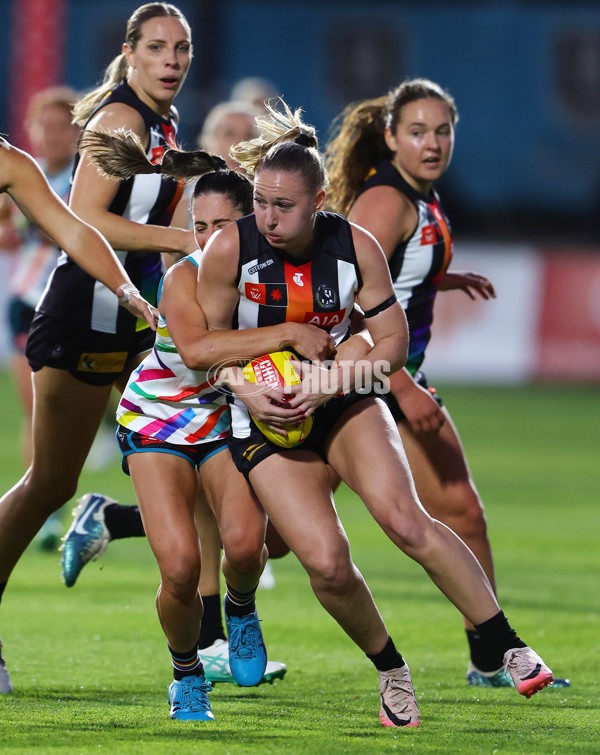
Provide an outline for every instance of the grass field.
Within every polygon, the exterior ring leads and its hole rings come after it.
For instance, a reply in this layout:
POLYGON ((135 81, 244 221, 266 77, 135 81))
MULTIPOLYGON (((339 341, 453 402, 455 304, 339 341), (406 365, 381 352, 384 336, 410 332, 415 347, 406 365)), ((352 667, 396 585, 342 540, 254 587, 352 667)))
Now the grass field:
MULTIPOLYGON (((338 507, 352 544, 355 561, 366 577, 393 637, 410 663, 422 717, 418 730, 389 730, 378 724, 377 672, 318 605, 294 556, 274 562, 276 589, 259 592, 259 609, 271 659, 285 661, 289 672, 283 681, 248 690, 219 684, 211 695, 215 724, 171 722, 165 693, 171 676, 166 645, 156 617, 153 600, 158 581, 155 563, 145 540, 116 541, 99 561, 87 566, 74 589, 61 584, 58 554, 45 553, 32 546, 17 566, 0 610, 0 634, 16 691, 10 696, 0 696, 0 750, 12 753, 248 753, 383 753, 402 749, 422 753, 600 753, 600 653, 598 532, 600 493, 600 404, 598 392, 590 388, 471 389, 440 387, 460 429, 474 475, 486 503, 502 606, 519 633, 542 654, 558 676, 571 677, 571 689, 547 689, 528 701, 513 690, 469 688, 465 682, 467 655, 462 623, 453 607, 436 591, 423 572, 390 544, 347 489, 337 496, 338 507)), ((0 488, 5 491, 18 479, 20 464, 15 432, 18 409, 6 375, 0 375, 0 388, 4 397, 0 444, 0 488)), ((102 473, 85 471, 79 491, 99 489, 126 502, 133 502, 129 482, 116 463, 102 473)))

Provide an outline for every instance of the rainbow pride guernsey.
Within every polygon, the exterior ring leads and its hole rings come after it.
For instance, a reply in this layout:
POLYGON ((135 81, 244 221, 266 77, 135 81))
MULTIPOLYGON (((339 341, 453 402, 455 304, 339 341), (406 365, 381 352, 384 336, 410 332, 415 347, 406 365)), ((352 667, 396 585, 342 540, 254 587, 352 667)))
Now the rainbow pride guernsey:
POLYGON ((360 189, 358 196, 374 186, 391 186, 407 196, 415 207, 418 217, 417 225, 409 239, 401 243, 395 248, 389 261, 390 270, 396 295, 406 312, 410 336, 409 353, 406 367, 413 376, 424 360, 427 345, 430 339, 433 319, 433 306, 439 282, 445 273, 452 258, 452 242, 450 224, 442 209, 437 193, 433 189, 428 197, 420 193, 406 182, 390 161, 386 160, 379 164, 360 189))
MULTIPOLYGON (((206 372, 186 368, 168 332, 166 320, 160 315, 158 323, 154 348, 131 375, 117 409, 116 417, 119 424, 142 435, 177 445, 193 445, 227 438, 230 423, 229 412, 225 395, 214 387, 206 372)), ((198 250, 176 264, 192 263, 198 268, 198 261, 202 252, 198 250)))

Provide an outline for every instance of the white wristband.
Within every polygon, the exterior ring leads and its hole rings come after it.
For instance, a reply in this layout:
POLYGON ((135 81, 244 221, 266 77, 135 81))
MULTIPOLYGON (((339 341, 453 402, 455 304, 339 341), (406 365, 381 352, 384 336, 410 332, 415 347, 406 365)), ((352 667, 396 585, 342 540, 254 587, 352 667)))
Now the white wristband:
POLYGON ((130 283, 126 283, 118 287, 122 290, 122 295, 118 296, 118 300, 119 304, 123 304, 127 303, 130 299, 132 295, 139 295, 139 291, 134 284, 130 283))

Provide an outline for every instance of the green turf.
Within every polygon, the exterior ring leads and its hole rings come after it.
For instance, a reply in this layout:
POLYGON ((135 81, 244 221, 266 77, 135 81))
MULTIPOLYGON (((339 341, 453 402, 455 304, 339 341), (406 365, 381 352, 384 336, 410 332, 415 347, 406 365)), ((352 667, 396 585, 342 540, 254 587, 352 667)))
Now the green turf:
MULTIPOLYGON (((338 508, 349 533, 355 560, 365 575, 392 634, 411 666, 423 719, 418 730, 385 730, 378 722, 377 676, 373 668, 318 605, 296 560, 290 556, 274 563, 276 589, 259 592, 259 606, 270 657, 287 663, 288 673, 284 681, 247 690, 219 684, 211 695, 215 724, 172 722, 168 717, 166 692, 170 679, 169 660, 153 604, 158 572, 145 540, 116 541, 99 561, 87 566, 74 589, 61 584, 58 557, 31 546, 17 567, 2 604, 0 634, 15 687, 12 696, 0 696, 0 750, 12 753, 247 753, 380 753, 403 749, 426 753, 561 753, 600 752, 600 674, 598 554, 597 550, 600 492, 598 466, 600 405, 597 392, 590 388, 473 389, 441 387, 461 432, 475 478, 486 503, 502 604, 513 624, 553 667, 556 674, 572 678, 571 690, 547 689, 527 702, 513 690, 468 688, 465 682, 466 644, 458 615, 417 566, 397 552, 372 523, 359 503, 346 489, 337 496, 338 508)), ((4 403, 0 442, 0 488, 7 489, 18 477, 19 459, 14 429, 19 411, 5 375, 0 375, 4 403)), ((131 503, 130 483, 114 464, 104 473, 85 472, 79 491, 99 489, 131 503)))

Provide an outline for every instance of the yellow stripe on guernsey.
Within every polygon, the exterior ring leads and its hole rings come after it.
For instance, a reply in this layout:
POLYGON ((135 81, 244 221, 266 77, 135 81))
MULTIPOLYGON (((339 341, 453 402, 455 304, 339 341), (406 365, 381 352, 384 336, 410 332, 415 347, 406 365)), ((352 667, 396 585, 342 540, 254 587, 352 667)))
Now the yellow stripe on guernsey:
POLYGON ((132 411, 127 411, 119 417, 118 422, 123 426, 127 427, 133 422, 137 419, 144 417, 140 414, 132 411))

